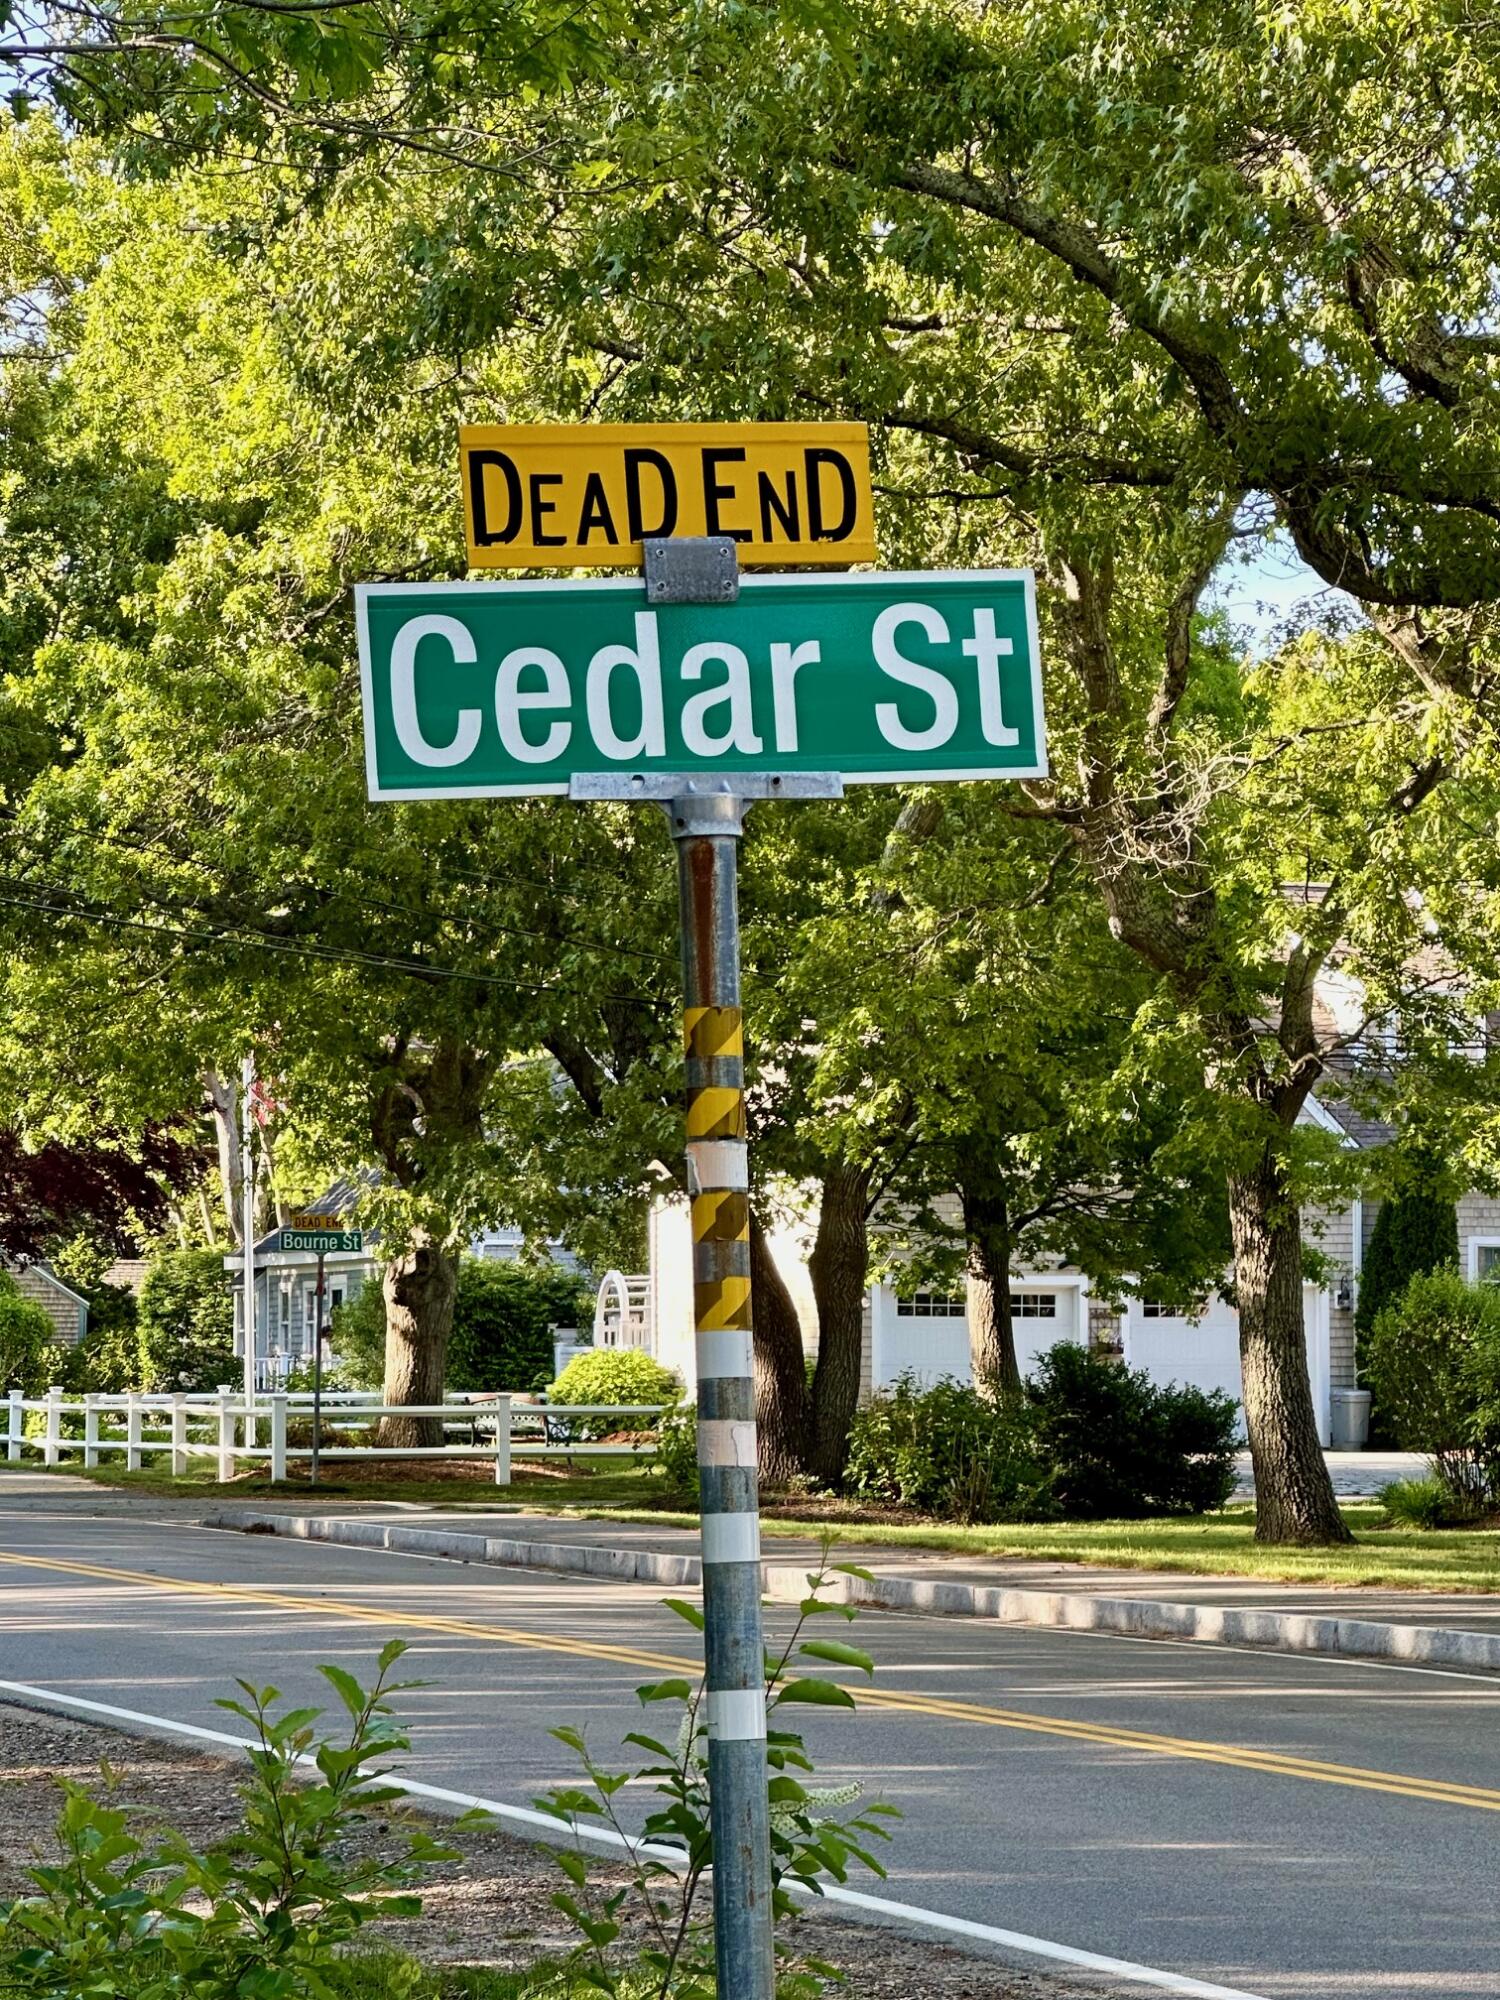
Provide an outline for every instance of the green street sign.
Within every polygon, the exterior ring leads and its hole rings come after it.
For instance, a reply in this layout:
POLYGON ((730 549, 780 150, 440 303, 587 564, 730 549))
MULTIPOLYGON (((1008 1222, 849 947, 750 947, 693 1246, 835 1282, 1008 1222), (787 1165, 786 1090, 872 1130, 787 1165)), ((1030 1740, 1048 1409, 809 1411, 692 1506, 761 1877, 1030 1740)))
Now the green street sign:
POLYGON ((369 797, 379 799, 565 794, 574 774, 836 772, 852 783, 1043 776, 1047 769, 1032 575, 1028 571, 982 570, 743 578, 733 603, 649 605, 637 578, 362 585, 356 591, 369 797))
POLYGON ((284 1226, 280 1232, 280 1248, 287 1252, 315 1253, 321 1255, 340 1253, 357 1253, 363 1250, 363 1233, 358 1230, 322 1230, 300 1229, 284 1226))

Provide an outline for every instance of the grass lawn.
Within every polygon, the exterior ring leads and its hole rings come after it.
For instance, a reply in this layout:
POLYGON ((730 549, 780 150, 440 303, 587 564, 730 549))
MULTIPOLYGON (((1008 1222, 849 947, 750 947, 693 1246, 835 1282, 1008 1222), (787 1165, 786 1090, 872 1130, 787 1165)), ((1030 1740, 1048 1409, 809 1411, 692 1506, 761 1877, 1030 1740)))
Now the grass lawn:
MULTIPOLYGON (((1228 1574, 1307 1584, 1454 1592, 1500 1592, 1500 1532, 1489 1530, 1422 1531, 1388 1525, 1378 1502, 1347 1502, 1342 1510, 1357 1539, 1351 1548, 1332 1550, 1262 1549, 1253 1541, 1253 1509, 1241 1504, 1204 1517, 1132 1521, 966 1527, 931 1521, 900 1521, 836 1501, 821 1503, 771 1497, 766 1501, 768 1535, 832 1536, 868 1547, 938 1551, 974 1558, 989 1556, 1202 1574, 1228 1574)), ((517 1467, 515 1484, 498 1490, 486 1480, 413 1476, 351 1480, 340 1474, 317 1489, 326 1500, 401 1500, 459 1512, 508 1510, 694 1528, 697 1514, 672 1505, 648 1467, 580 1456, 573 1466, 517 1467)), ((252 1502, 259 1497, 309 1497, 302 1482, 273 1489, 261 1478, 220 1486, 206 1468, 180 1481, 155 1471, 130 1474, 105 1468, 74 1475, 155 1496, 252 1502)))

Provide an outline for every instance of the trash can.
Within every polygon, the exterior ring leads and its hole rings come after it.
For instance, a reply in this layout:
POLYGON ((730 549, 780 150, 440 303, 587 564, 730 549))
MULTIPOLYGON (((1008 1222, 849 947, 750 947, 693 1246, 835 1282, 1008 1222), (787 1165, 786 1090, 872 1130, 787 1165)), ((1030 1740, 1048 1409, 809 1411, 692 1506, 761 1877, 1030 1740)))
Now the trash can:
POLYGON ((1363 1450, 1368 1440, 1372 1394, 1364 1389, 1336 1389, 1330 1390, 1330 1422, 1331 1448, 1335 1450, 1363 1450))

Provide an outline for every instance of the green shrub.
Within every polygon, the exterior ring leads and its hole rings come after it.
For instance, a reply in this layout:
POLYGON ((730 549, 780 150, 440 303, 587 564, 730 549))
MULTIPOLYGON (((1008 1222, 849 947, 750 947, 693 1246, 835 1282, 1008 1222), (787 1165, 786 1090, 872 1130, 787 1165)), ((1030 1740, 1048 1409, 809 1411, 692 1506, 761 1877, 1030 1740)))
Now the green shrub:
POLYGON ((1037 1453, 1029 1412, 1017 1403, 996 1403, 957 1381, 945 1380, 925 1390, 909 1374, 854 1415, 845 1478, 846 1488, 856 1495, 976 1522, 1045 1517, 1050 1511, 1048 1474, 1037 1453))
MULTIPOLYGON (((618 1406, 675 1404, 682 1395, 682 1386, 675 1374, 638 1349, 597 1348, 575 1356, 548 1390, 548 1406, 591 1405, 618 1406)), ((582 1441, 599 1438, 620 1427, 614 1418, 601 1417, 576 1419, 567 1426, 572 1438, 582 1441)))
POLYGON ((233 1296, 220 1252, 204 1250, 163 1253, 154 1259, 146 1272, 137 1312, 142 1377, 139 1387, 148 1393, 213 1391, 220 1383, 234 1383, 239 1366, 233 1348, 233 1296))
MULTIPOLYGON (((587 1291, 581 1280, 561 1270, 531 1271, 516 1264, 465 1256, 459 1263, 453 1323, 447 1355, 445 1387, 454 1391, 485 1390, 533 1392, 546 1388, 553 1375, 554 1353, 549 1327, 578 1324, 587 1291)), ((385 1312, 381 1282, 375 1276, 333 1314, 331 1341, 348 1381, 355 1387, 379 1389, 384 1380, 385 1312)))
POLYGON ((352 1387, 378 1390, 383 1387, 386 1337, 384 1298, 379 1274, 366 1279, 357 1291, 334 1310, 330 1323, 330 1346, 339 1359, 340 1370, 352 1387))
POLYGON ((1466 1283, 1453 1271, 1441 1270, 1413 1279, 1399 1301, 1377 1316, 1368 1345, 1367 1367, 1371 1386, 1400 1447, 1425 1453, 1452 1497, 1472 1509, 1500 1500, 1500 1286, 1466 1283))
MULTIPOLYGON (((1441 1269, 1459 1270, 1459 1244, 1455 1204, 1429 1189, 1418 1186, 1382 1202, 1363 1260, 1355 1316, 1357 1379, 1370 1385, 1370 1346, 1374 1325, 1380 1313, 1400 1299, 1413 1277, 1441 1269)), ((1378 1396, 1372 1398, 1369 1437, 1370 1445, 1388 1449, 1396 1443, 1395 1427, 1378 1396)))
POLYGON ((1389 1483, 1380 1490, 1379 1499, 1391 1521, 1403 1526, 1426 1530, 1460 1526, 1473 1520, 1475 1510, 1457 1500, 1442 1479, 1431 1476, 1425 1478, 1402 1480, 1389 1483))
POLYGON ((394 1641, 381 1652, 377 1684, 365 1690, 340 1666, 320 1669, 350 1714, 347 1742, 315 1742, 316 1708, 275 1715, 276 1692, 241 1682, 245 1700, 220 1703, 251 1724, 258 1746, 251 1752, 242 1826, 233 1837, 200 1851, 183 1834, 138 1832, 131 1813, 68 1783, 57 1829, 63 1860, 30 1867, 32 1893, 0 1905, 0 1969, 7 1994, 53 2000, 83 1995, 162 2000, 178 1995, 309 1996, 344 1990, 326 1981, 342 1952, 371 1920, 419 1914, 421 1900, 404 1892, 432 1865, 456 1857, 418 1826, 391 1827, 388 1807, 398 1794, 370 1771, 408 1742, 391 1723, 389 1670, 405 1648, 394 1641))
POLYGON ((30 1398, 42 1394, 51 1383, 62 1378, 54 1371, 59 1367, 61 1350, 56 1346, 53 1322, 42 1307, 24 1295, 13 1275, 0 1269, 0 1391, 18 1387, 30 1398))
POLYGON ((654 1464, 668 1490, 676 1497, 686 1500, 695 1499, 698 1493, 697 1446, 697 1411, 691 1403, 682 1403, 664 1413, 658 1421, 658 1439, 654 1464))
POLYGON ((1053 1494, 1064 1516, 1077 1519, 1134 1518, 1157 1513, 1198 1513, 1222 1505, 1233 1489, 1236 1403, 1223 1392, 1154 1383, 1144 1371, 1132 1370, 1072 1343, 1060 1342, 1041 1357, 1025 1388, 1039 1453, 1049 1470, 1053 1494))
MULTIPOLYGON (((714 1829, 710 1794, 708 1705, 703 1685, 677 1676, 635 1690, 651 1714, 624 1740, 634 1748, 636 1770, 608 1770, 597 1762, 582 1731, 564 1726, 550 1732, 579 1759, 584 1783, 557 1787, 535 1802, 574 1836, 575 1846, 553 1854, 569 1885, 552 1899, 580 1936, 564 1967, 595 2000, 715 2000, 713 1914, 704 1891, 713 1855, 714 1829), (603 1826, 623 1836, 624 1860, 610 1857, 608 1882, 598 1882, 580 1835, 603 1826), (680 1871, 642 1856, 634 1843, 642 1839, 677 1849, 686 1863, 680 1871), (625 1819, 614 1802, 628 1784, 645 1812, 625 1819), (615 1947, 633 1938, 628 1958, 615 1947)), ((853 1608, 830 1601, 828 1587, 839 1574, 868 1575, 850 1565, 833 1564, 826 1540, 790 1637, 767 1651, 764 1670, 765 1778, 770 1826, 770 1897, 765 1913, 774 1929, 777 2000, 817 2000, 843 1984, 840 1973, 819 1959, 799 1959, 782 1933, 800 1914, 792 1888, 820 1893, 825 1878, 844 1884, 855 1862, 883 1878, 885 1870, 873 1851, 900 1812, 886 1803, 863 1803, 860 1780, 825 1789, 811 1784, 815 1769, 801 1733, 792 1726, 797 1706, 854 1710, 858 1703, 846 1684, 854 1673, 875 1674, 871 1656, 841 1641, 821 1637, 825 1613, 853 1621, 853 1608), (839 1678, 817 1670, 831 1664, 839 1678)), ((681 1599, 666 1599, 666 1607, 702 1634, 703 1610, 681 1599)))
POLYGON ((58 1378, 74 1393, 120 1394, 142 1387, 143 1370, 136 1300, 125 1287, 104 1286, 90 1296, 88 1327, 84 1338, 68 1351, 63 1374, 58 1378))
POLYGON ((1458 1270, 1459 1250, 1456 1210, 1452 1201, 1418 1190, 1386 1200, 1380 1207, 1362 1263, 1355 1329, 1362 1340, 1369 1336, 1380 1313, 1400 1299, 1413 1277, 1442 1269, 1458 1270))
POLYGON ((587 1292, 582 1280, 559 1269, 532 1271, 515 1263, 465 1257, 460 1266, 452 1336, 448 1353, 447 1386, 454 1390, 540 1391, 551 1383, 555 1365, 551 1326, 578 1326, 587 1292))
POLYGON ((970 1522, 1056 1518, 1130 1518, 1155 1513, 1200 1512, 1222 1504, 1234 1486, 1235 1404, 1225 1395, 1157 1385, 1145 1376, 1063 1341, 1042 1357, 1021 1401, 993 1401, 966 1386, 947 1380, 923 1392, 909 1376, 855 1415, 845 1484, 855 1493, 970 1522))

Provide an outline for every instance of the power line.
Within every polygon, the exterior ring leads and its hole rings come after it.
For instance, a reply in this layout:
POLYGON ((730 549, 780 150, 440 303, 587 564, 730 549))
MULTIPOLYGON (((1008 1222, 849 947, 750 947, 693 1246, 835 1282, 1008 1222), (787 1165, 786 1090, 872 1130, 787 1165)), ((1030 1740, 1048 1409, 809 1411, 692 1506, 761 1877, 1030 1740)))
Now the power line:
MULTIPOLYGON (((54 903, 0 893, 0 906, 64 917, 86 924, 144 933, 155 938, 171 938, 190 943, 235 944, 324 962, 357 964, 396 971, 418 980, 465 982, 538 995, 553 995, 565 990, 560 986, 506 979, 498 975, 436 965, 425 961, 320 944, 316 941, 276 938, 247 927, 242 929, 191 928, 122 916, 118 913, 80 907, 73 903, 54 903)), ((658 1004, 655 996, 626 992, 601 995, 608 999, 623 999, 649 1006, 658 1004)), ((64 896, 70 893, 45 884, 64 896)))
MULTIPOLYGON (((544 943, 570 945, 606 956, 630 957, 666 966, 675 965, 675 959, 665 953, 596 940, 578 934, 542 931, 486 918, 480 927, 496 934, 530 938, 544 943)), ((104 833, 76 821, 73 829, 99 844, 131 853, 156 853, 178 866, 203 865, 185 860, 159 842, 129 839, 117 834, 104 833)), ((331 896, 369 908, 407 916, 418 922, 430 920, 432 913, 336 887, 314 876, 306 877, 313 888, 327 891, 331 896)), ((15 823, 19 818, 18 808, 0 804, 0 813, 8 813, 13 821, 9 832, 23 839, 28 830, 15 823)), ((464 871, 450 870, 461 878, 485 884, 487 878, 464 871)), ((510 877, 547 890, 551 885, 535 883, 534 878, 510 877)), ((48 885, 55 893, 73 894, 57 885, 48 885)), ((445 915, 442 921, 459 921, 455 916, 445 915)))

